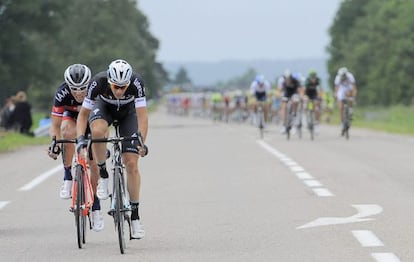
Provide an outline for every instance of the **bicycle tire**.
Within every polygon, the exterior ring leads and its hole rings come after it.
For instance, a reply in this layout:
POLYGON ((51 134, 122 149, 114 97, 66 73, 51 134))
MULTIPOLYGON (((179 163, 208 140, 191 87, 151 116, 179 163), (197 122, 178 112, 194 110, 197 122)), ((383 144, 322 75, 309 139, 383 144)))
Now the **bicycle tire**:
POLYGON ((259 123, 258 127, 259 127, 260 138, 263 139, 264 137, 264 114, 262 110, 262 108, 259 112, 259 123))
POLYGON ((309 126, 310 136, 311 140, 314 140, 314 113, 312 109, 309 113, 309 126))
POLYGON ((345 108, 345 117, 344 115, 345 123, 344 125, 345 129, 345 134, 344 134, 346 139, 349 140, 349 130, 350 126, 349 111, 349 107, 347 104, 345 108))
POLYGON ((288 100, 286 107, 285 116, 286 126, 285 124, 287 140, 290 140, 290 133, 292 122, 291 104, 288 100))
POLYGON ((124 207, 123 206, 123 201, 121 176, 119 168, 115 168, 115 188, 116 192, 115 197, 116 197, 115 212, 116 228, 117 226, 118 236, 119 246, 121 254, 124 254, 126 246, 125 240, 124 227, 125 218, 123 212, 124 207))
POLYGON ((76 224, 77 238, 78 248, 81 249, 83 244, 85 243, 85 226, 86 228, 85 218, 83 214, 83 211, 81 207, 84 202, 84 190, 82 181, 83 169, 81 165, 77 165, 76 168, 76 177, 75 175, 76 183, 76 191, 75 189, 76 195, 76 206, 74 212, 76 224))

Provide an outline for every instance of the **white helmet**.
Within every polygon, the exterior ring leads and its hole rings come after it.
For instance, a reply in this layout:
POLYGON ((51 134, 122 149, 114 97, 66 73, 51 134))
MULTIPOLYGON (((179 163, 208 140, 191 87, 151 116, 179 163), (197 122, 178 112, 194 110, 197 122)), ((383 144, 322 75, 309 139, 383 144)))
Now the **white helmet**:
POLYGON ((132 75, 132 67, 125 60, 119 59, 112 62, 111 62, 108 68, 107 73, 108 82, 116 85, 121 86, 129 85, 130 83, 130 79, 132 75))
POLYGON ((287 78, 291 77, 292 75, 291 71, 288 69, 286 69, 283 74, 284 77, 287 78))
POLYGON ((72 91, 81 91, 86 90, 87 87, 91 78, 91 71, 86 65, 80 64, 75 64, 68 66, 64 73, 64 77, 65 81, 71 90, 72 91))
POLYGON ((338 75, 342 76, 348 73, 348 69, 346 67, 343 67, 339 68, 339 69, 337 73, 338 75))

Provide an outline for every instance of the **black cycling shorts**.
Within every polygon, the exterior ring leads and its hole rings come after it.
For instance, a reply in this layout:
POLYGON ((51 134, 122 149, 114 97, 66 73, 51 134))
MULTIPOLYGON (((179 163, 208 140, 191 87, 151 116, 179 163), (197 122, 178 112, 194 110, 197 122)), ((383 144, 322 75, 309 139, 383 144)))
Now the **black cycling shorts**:
MULTIPOLYGON (((138 136, 138 125, 136 111, 134 102, 124 105, 118 109, 119 107, 108 104, 104 102, 98 98, 95 102, 94 106, 90 114, 89 119, 89 123, 90 123, 97 119, 104 119, 110 126, 116 119, 119 124, 119 133, 121 137, 138 136)), ((126 141, 122 143, 122 153, 129 152, 138 154, 138 141, 126 141)))

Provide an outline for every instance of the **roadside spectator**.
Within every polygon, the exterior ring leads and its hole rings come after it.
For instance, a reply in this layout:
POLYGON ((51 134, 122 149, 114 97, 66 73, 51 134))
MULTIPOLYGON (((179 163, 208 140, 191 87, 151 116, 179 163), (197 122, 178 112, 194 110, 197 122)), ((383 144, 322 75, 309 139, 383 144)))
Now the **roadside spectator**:
POLYGON ((31 106, 27 101, 27 96, 25 92, 24 91, 20 91, 16 94, 15 99, 15 108, 10 116, 11 124, 14 129, 23 134, 29 135, 33 136, 33 133, 29 131, 32 125, 31 106))
POLYGON ((0 127, 1 127, 7 130, 11 128, 11 124, 10 117, 15 108, 14 97, 11 97, 7 98, 3 107, 0 112, 1 112, 0 117, 0 127))

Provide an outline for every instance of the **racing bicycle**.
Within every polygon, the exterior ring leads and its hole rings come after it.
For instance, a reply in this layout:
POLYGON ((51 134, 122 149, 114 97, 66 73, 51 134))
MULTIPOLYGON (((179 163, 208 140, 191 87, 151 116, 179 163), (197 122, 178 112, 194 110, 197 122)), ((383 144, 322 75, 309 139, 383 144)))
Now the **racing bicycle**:
POLYGON ((113 124, 115 131, 115 137, 97 139, 93 139, 92 143, 112 143, 112 154, 111 159, 112 163, 113 185, 112 183, 111 205, 108 214, 113 217, 115 229, 117 231, 119 246, 121 254, 124 254, 126 248, 125 233, 125 228, 129 228, 129 238, 132 239, 131 224, 131 211, 132 211, 127 190, 127 180, 123 173, 125 173, 123 161, 122 160, 121 143, 125 141, 129 141, 133 144, 136 140, 139 147, 144 147, 143 139, 139 132, 137 136, 125 137, 120 137, 119 130, 119 124, 116 120, 113 124))
MULTIPOLYGON (((87 155, 82 155, 75 153, 74 158, 74 167, 75 171, 74 182, 72 186, 72 203, 69 211, 74 214, 76 226, 78 248, 80 249, 86 242, 86 234, 87 224, 89 224, 89 229, 92 229, 90 214, 90 212, 94 199, 93 190, 90 181, 90 172, 87 161, 87 155)), ((54 136, 52 140, 51 150, 56 154, 60 154, 60 149, 65 147, 58 147, 57 144, 76 143, 76 139, 61 139, 57 140, 54 136)), ((91 157, 90 144, 91 140, 88 140, 88 150, 82 152, 88 152, 89 159, 93 159, 91 157)))

